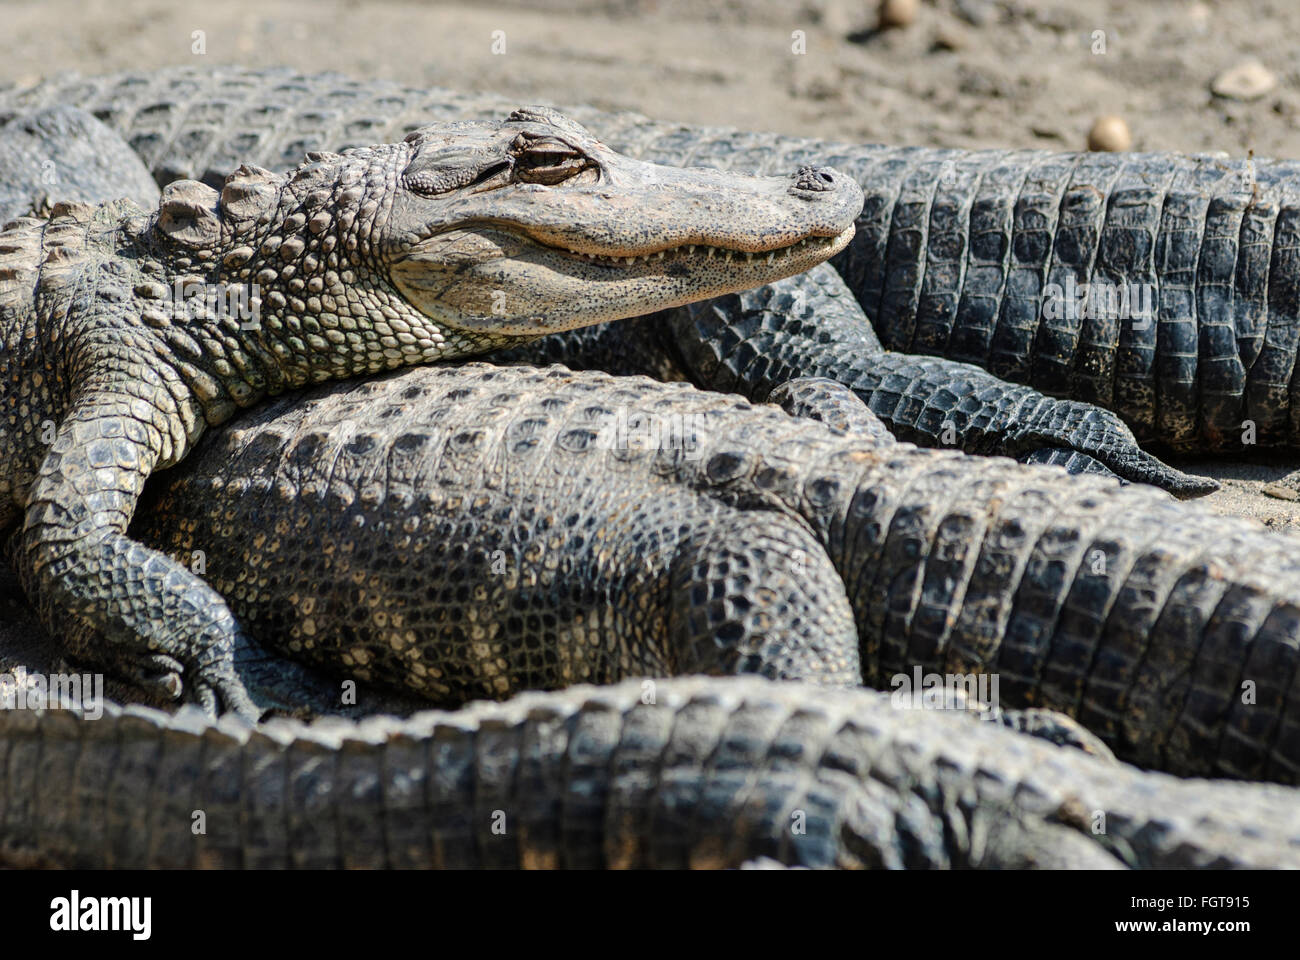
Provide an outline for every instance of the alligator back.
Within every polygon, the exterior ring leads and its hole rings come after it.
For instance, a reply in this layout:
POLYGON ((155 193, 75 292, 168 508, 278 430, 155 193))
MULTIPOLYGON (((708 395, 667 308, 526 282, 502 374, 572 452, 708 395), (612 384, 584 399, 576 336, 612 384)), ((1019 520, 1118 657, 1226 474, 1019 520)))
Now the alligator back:
POLYGON ((476 677, 469 695, 502 695, 525 682, 550 686, 579 679, 613 680, 647 669, 746 671, 835 683, 860 665, 866 683, 885 688, 920 674, 996 677, 1002 706, 1050 708, 1077 717, 1124 759, 1177 772, 1295 781, 1300 773, 1300 564, 1288 540, 1141 485, 885 442, 679 384, 566 370, 470 365, 421 370, 281 401, 206 444, 147 500, 132 531, 188 565, 201 549, 212 581, 259 636, 353 673, 364 658, 374 679, 408 677, 415 662, 438 679, 476 677), (721 662, 680 650, 728 650, 721 662), (847 642, 841 604, 851 608, 847 642), (842 646, 857 641, 851 666, 842 646))
POLYGON ((147 708, 107 705, 101 717, 65 710, 0 710, 0 862, 90 867, 532 867, 737 867, 755 858, 809 867, 1296 867, 1300 845, 1300 808, 1287 788, 1180 779, 1121 766, 953 713, 894 709, 885 695, 744 678, 694 678, 525 694, 505 704, 479 703, 455 713, 426 712, 405 720, 376 716, 360 723, 331 718, 309 724, 278 719, 252 728, 229 716, 213 724, 192 707, 172 716, 147 708))

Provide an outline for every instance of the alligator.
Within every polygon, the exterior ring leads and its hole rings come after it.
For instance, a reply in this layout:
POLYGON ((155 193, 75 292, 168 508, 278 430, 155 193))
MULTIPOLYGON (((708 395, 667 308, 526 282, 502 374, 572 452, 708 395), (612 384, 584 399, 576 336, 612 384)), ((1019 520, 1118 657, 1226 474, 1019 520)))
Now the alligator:
MULTIPOLYGON (((669 704, 659 726, 696 751, 677 769, 667 769, 659 752, 639 771, 628 771, 628 747, 645 746, 641 727, 621 721, 605 746, 618 767, 592 760, 599 798, 650 782, 657 816, 638 818, 627 834, 618 834, 607 805, 599 812, 598 845, 573 824, 574 802, 592 798, 588 784, 574 783, 572 752, 591 743, 572 734, 594 708, 606 712, 611 697, 622 696, 624 717, 660 709, 646 702, 646 680, 611 689, 525 695, 514 702, 401 721, 377 717, 355 724, 331 720, 308 727, 279 719, 252 729, 228 718, 216 726, 191 709, 176 716, 108 705, 106 721, 86 722, 74 712, 0 711, 0 847, 18 863, 106 866, 437 865, 738 866, 757 857, 810 866, 1295 866, 1294 800, 1278 788, 1183 782, 1052 750, 985 727, 953 726, 957 718, 891 710, 881 696, 846 707, 854 715, 830 736, 872 736, 873 750, 848 779, 838 752, 808 757, 807 712, 823 713, 841 694, 743 680, 658 680, 659 690, 691 698, 669 704), (448 790, 431 786, 412 815, 399 790, 435 780, 428 747, 438 745, 440 762, 450 733, 475 767, 448 790), (549 758, 549 774, 529 784, 518 779, 519 763, 537 762, 536 725, 557 714, 566 729, 549 758), (738 757, 734 721, 750 733, 753 712, 771 709, 774 696, 783 704, 781 717, 769 717, 769 737, 738 757), (516 798, 520 807, 538 813, 513 849, 490 849, 516 798), (702 711, 716 710, 721 697, 734 725, 700 746, 695 726, 702 711), (795 755, 805 758, 799 782, 773 782, 795 755), (513 723, 514 751, 505 757, 488 742, 513 723), (217 829, 194 839, 193 810, 202 808, 217 829), (1043 775, 1060 803, 1040 803, 1042 787, 1022 771, 1043 775), (718 811, 718 790, 734 790, 739 778, 746 790, 718 811), (535 788, 538 782, 561 786, 560 801, 535 788), (753 828, 753 810, 779 811, 753 828), (851 811, 850 819, 817 817, 824 810, 851 811), (813 804, 813 777, 830 798, 813 804), (810 823, 813 841, 787 825, 810 823), (283 770, 298 791, 285 800, 283 770), (953 755, 962 758, 963 777, 953 778, 953 755), (457 834, 450 844, 444 827, 449 817, 457 834), (988 792, 991 783, 1007 785, 1006 795, 988 792), (915 735, 900 738, 894 727, 901 723, 915 735), (1017 771, 1014 759, 1037 750, 1017 771), (321 819, 338 829, 311 829, 321 819)), ((848 403, 807 405, 807 383, 776 391, 790 412, 822 419, 877 445, 888 444, 877 423, 848 403)), ((772 293, 763 291, 737 301, 743 314, 773 310, 772 293)), ((1024 711, 1053 727, 1062 726, 1041 711, 1024 711)), ((694 321, 724 314, 708 309, 695 312, 694 321)))
POLYGON ((0 531, 16 525, 15 564, 47 627, 72 653, 204 705, 255 713, 231 663, 241 633, 224 600, 194 573, 128 537, 126 528, 147 476, 182 460, 203 432, 266 397, 312 384, 479 353, 585 324, 599 323, 771 281, 814 266, 844 247, 862 198, 856 185, 830 168, 805 165, 786 177, 764 178, 658 166, 617 155, 568 118, 542 108, 523 108, 492 122, 463 121, 423 127, 396 143, 312 154, 284 176, 244 163, 216 189, 192 180, 169 183, 152 215, 126 200, 94 207, 58 202, 48 218, 19 218, 0 233, 0 464, 0 531))
MULTIPOLYGON (((815 318, 815 324, 764 309, 777 340, 758 358, 762 365, 778 365, 795 376, 841 375, 899 435, 929 445, 955 446, 968 452, 1011 455, 1032 462, 1061 463, 1073 472, 1112 472, 1124 479, 1157 484, 1179 496, 1196 496, 1218 488, 1214 480, 1184 475, 1142 452, 1128 427, 1114 414, 1068 400, 1053 401, 1034 390, 1013 387, 969 365, 884 350, 851 296, 828 296, 844 284, 825 270, 820 278, 788 283, 799 314, 815 318), (933 426, 921 430, 913 414, 921 409, 933 426)), ((207 160, 244 151, 277 167, 297 151, 330 142, 341 144, 364 129, 392 136, 398 131, 392 124, 372 123, 349 111, 344 129, 331 124, 329 115, 313 108, 334 96, 337 78, 304 77, 267 89, 268 74, 220 71, 199 75, 200 83, 218 83, 218 114, 242 99, 256 105, 269 97, 283 122, 285 110, 313 106, 287 126, 321 134, 315 141, 295 139, 290 150, 281 150, 280 123, 268 128, 265 114, 247 117, 248 134, 231 145, 188 127, 180 134, 189 169, 219 183, 207 160)), ((734 345, 734 333, 756 309, 734 302, 714 321, 656 319, 657 335, 636 320, 590 337, 591 331, 558 333, 532 350, 512 354, 512 359, 541 363, 558 361, 581 367, 592 366, 591 357, 606 369, 686 379, 710 387, 708 375, 675 357, 680 337, 689 356, 713 350, 720 340, 734 345)), ((173 148, 155 150, 161 132, 143 133, 134 128, 145 116, 168 115, 167 105, 152 104, 138 112, 128 108, 150 99, 139 89, 143 78, 130 79, 126 104, 98 111, 109 120, 132 114, 125 126, 138 149, 150 157, 160 181, 165 182, 178 171, 173 148)), ((728 387, 754 399, 766 394, 767 384, 731 377, 728 387)), ((60 96, 83 100, 86 91, 62 89, 60 96)), ((50 97, 32 93, 16 98, 38 102, 50 97)), ((733 369, 742 358, 723 357, 733 369)), ((446 105, 432 110, 433 114, 449 113, 446 105)))
POLYGON ((309 724, 281 717, 253 727, 230 714, 213 723, 191 704, 174 713, 105 703, 97 720, 78 710, 0 710, 0 850, 9 864, 90 867, 274 867, 725 868, 760 860, 805 867, 1263 868, 1300 866, 1300 810, 1291 787, 1180 779, 1109 762, 948 711, 897 708, 888 694, 759 679, 690 677, 526 693, 504 703, 480 702, 454 713, 427 711, 405 719, 377 716, 358 722, 330 717, 309 724))
MULTIPOLYGON (((970 151, 837 143, 785 136, 659 123, 634 113, 611 113, 581 106, 565 108, 619 151, 659 162, 769 172, 816 160, 831 163, 856 179, 867 195, 852 244, 834 261, 887 347, 980 363, 996 376, 1115 410, 1141 440, 1169 450, 1241 452, 1268 446, 1300 446, 1300 408, 1293 405, 1300 308, 1300 162, 1168 154, 1088 154, 1017 150, 970 151)), ((0 94, 0 116, 61 103, 83 106, 125 136, 162 183, 181 175, 213 181, 242 158, 282 168, 303 151, 393 139, 430 120, 489 117, 503 109, 501 97, 276 70, 181 67, 88 78, 65 76, 0 94)), ((848 343, 843 360, 852 361, 858 343, 848 343)))
MULTIPOLYGON (((1008 811, 1010 810, 1003 808, 998 811, 997 816, 992 818, 989 822, 996 826, 996 830, 1011 830, 1014 836, 1020 828, 1017 821, 1017 813, 1008 811)), ((1035 853, 1035 855, 1030 857, 1024 857, 1022 853, 1017 853, 1013 858, 1013 862, 1019 862, 1019 864, 1024 864, 1024 862, 1041 862, 1041 853, 1035 853)), ((1149 864, 1168 865, 1179 865, 1179 861, 1167 859, 1163 860, 1154 859, 1148 855, 1143 855, 1148 857, 1149 864)), ((724 838, 729 835, 726 831, 718 829, 713 832, 711 843, 719 843, 719 838, 724 838)), ((978 859, 978 857, 971 857, 970 862, 982 862, 987 865, 991 862, 994 864, 1006 865, 1006 861, 995 858, 991 861, 978 859)), ((1278 821, 1278 817, 1271 813, 1265 813, 1261 815, 1265 822, 1273 823, 1278 821)), ((1055 837, 1052 843, 1044 844, 1044 847, 1053 848, 1064 841, 1059 836, 1055 837)), ((9 767, 10 770, 19 771, 26 768, 19 759, 14 765, 9 767)), ((1204 784, 1208 790, 1218 790, 1218 788, 1227 786, 1227 784, 1204 784)), ((1241 860, 1223 860, 1216 861, 1216 865, 1226 865, 1232 862, 1244 862, 1241 860)), ((1246 862, 1255 862, 1255 864, 1260 864, 1271 865, 1276 860, 1268 860, 1264 861, 1258 860, 1246 862)), ((1239 584, 1238 586, 1230 589, 1238 589, 1239 586, 1246 591, 1251 591, 1251 589, 1255 589, 1255 585, 1244 585, 1244 587, 1239 584)), ((1144 861, 1137 857, 1132 857, 1128 861, 1135 865, 1139 865, 1144 861)), ((155 720, 155 731, 158 723, 173 723, 173 721, 165 721, 159 717, 153 717, 155 720)), ((23 739, 21 735, 9 739, 15 744, 21 744, 23 739)), ((1221 796, 1221 803, 1230 804, 1234 803, 1234 801, 1227 799, 1227 795, 1221 796)), ((1200 851, 1196 856, 1201 857, 1200 864, 1205 865, 1204 851, 1200 851)), ((1288 725, 1286 719, 1277 722, 1278 729, 1288 725)), ((1157 826, 1164 830, 1167 825, 1167 821, 1163 821, 1157 826)), ((1186 804, 1179 804, 1178 810, 1187 809, 1186 804)), ((911 840, 906 838, 903 846, 910 846, 911 840)), ((19 795, 25 795, 25 791, 20 786, 18 791, 19 795)), ((194 719, 194 723, 201 723, 200 719, 187 717, 186 719, 194 719)), ((1092 865, 1099 865, 1101 860, 1092 860, 1092 865)), ((1074 865, 1079 865, 1080 860, 1069 861, 1074 865)), ((252 739, 256 740, 258 735, 252 733, 252 739)), ((1187 786, 1200 786, 1200 784, 1187 784, 1187 786)), ((1170 800, 1170 803, 1178 804, 1177 800, 1170 800)), ((1152 777, 1152 774, 1146 774, 1142 777, 1152 777)), ((183 860, 180 862, 195 862, 191 860, 187 861, 183 860)), ((711 683, 726 683, 719 680, 720 681, 711 683)), ((113 734, 109 734, 109 738, 112 739, 113 734)), ((1183 849, 1184 856, 1187 849, 1183 849)), ((157 795, 155 790, 152 795, 157 795)), ((1252 793, 1252 797, 1258 796, 1252 793)), ((1277 796, 1283 796, 1279 792, 1277 796)), ((245 854, 248 848, 244 848, 245 854)), ((1182 865, 1188 865, 1184 861, 1182 865)), ((554 696, 565 696, 563 695, 551 695, 554 696)), ((901 856, 898 861, 902 862, 901 856)), ((160 862, 158 861, 147 861, 150 862, 160 862)), ((278 730, 278 728, 273 728, 273 730, 278 730)), ((244 854, 240 852, 240 857, 244 854)), ((1195 690, 1192 695, 1195 696, 1195 690)), ((753 767, 758 765, 749 765, 753 767)), ((17 832, 21 834, 22 830, 17 832)), ((457 722, 461 722, 459 718, 457 722)), ((373 830, 373 826, 369 828, 373 830)), ((52 717, 56 714, 51 714, 52 717)), ((1183 787, 1183 784, 1178 785, 1183 787)), ((1144 792, 1140 790, 1138 792, 1144 792)), ((1230 809, 1226 807, 1224 809, 1230 809)))
POLYGON ((1300 766, 1300 558, 1287 538, 1173 499, 1155 488, 894 442, 850 390, 832 381, 798 381, 775 389, 770 406, 643 377, 472 362, 453 368, 424 368, 282 398, 205 437, 184 467, 150 484, 130 534, 179 563, 197 564, 256 642, 304 662, 447 704, 581 682, 609 683, 640 674, 741 673, 888 689, 932 675, 996 679, 1002 706, 1052 709, 1075 718, 1125 761, 1175 773, 1298 782, 1300 766))

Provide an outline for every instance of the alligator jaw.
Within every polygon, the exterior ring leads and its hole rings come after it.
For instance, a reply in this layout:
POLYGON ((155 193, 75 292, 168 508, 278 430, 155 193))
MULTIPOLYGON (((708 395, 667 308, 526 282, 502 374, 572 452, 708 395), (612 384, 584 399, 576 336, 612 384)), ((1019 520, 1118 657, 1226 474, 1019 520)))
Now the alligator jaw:
POLYGON ((766 284, 805 271, 831 257, 848 245, 855 231, 851 223, 833 236, 805 235, 785 245, 754 251, 700 242, 614 254, 575 250, 550 244, 497 227, 455 231, 454 239, 442 235, 415 249, 392 266, 392 278, 404 297, 426 314, 453 328, 506 336, 532 336, 647 313, 766 284))

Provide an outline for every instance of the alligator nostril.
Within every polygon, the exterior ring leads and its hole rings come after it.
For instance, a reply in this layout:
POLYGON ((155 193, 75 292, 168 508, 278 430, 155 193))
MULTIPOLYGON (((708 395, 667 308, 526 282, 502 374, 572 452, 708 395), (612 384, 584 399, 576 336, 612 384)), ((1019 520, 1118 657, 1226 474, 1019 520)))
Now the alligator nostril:
POLYGON ((813 191, 827 191, 835 188, 837 175, 833 168, 816 166, 803 166, 798 169, 794 175, 794 187, 797 189, 813 191))

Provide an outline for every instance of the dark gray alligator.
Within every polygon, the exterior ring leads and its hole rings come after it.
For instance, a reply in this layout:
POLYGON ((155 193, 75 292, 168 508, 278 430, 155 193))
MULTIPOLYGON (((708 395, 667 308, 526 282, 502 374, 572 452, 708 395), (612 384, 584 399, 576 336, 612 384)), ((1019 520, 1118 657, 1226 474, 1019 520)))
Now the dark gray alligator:
POLYGON ((786 178, 763 178, 663 167, 619 156, 558 113, 524 108, 501 120, 425 127, 399 143, 314 155, 286 176, 243 164, 217 190, 191 180, 170 183, 151 216, 126 201, 98 207, 55 205, 53 219, 20 218, 0 234, 0 530, 19 525, 16 566, 51 631, 75 651, 179 693, 181 671, 204 706, 252 710, 229 661, 240 633, 223 600, 191 572, 129 538, 125 530, 147 475, 182 459, 204 430, 269 395, 319 382, 456 357, 778 279, 821 262, 848 242, 862 197, 857 186, 828 168, 805 166, 786 178), (84 649, 92 629, 100 635, 94 650, 84 649))
POLYGON ((0 848, 7 863, 98 867, 734 867, 756 858, 812 867, 1300 867, 1300 808, 1290 787, 1189 780, 1139 771, 948 712, 895 708, 887 695, 746 678, 685 678, 524 694, 506 703, 479 703, 457 712, 313 722, 273 720, 253 728, 229 714, 214 724, 191 705, 172 716, 150 708, 105 706, 98 720, 70 710, 0 710, 0 848))
MULTIPOLYGON (((829 162, 857 179, 867 196, 854 241, 835 262, 888 347, 980 363, 997 375, 1116 410, 1139 436, 1178 450, 1300 445, 1300 414, 1292 403, 1300 326, 1300 163, 1166 154, 1061 154, 1033 151, 966 151, 855 145, 653 122, 641 115, 573 107, 570 111, 619 151, 660 162, 774 172, 809 162, 829 162)), ((294 162, 302 151, 391 139, 432 120, 498 115, 501 98, 278 70, 168 68, 154 73, 51 80, 29 90, 0 93, 0 115, 62 103, 81 105, 124 134, 162 183, 181 175, 215 181, 242 158, 276 168, 294 162)))
POLYGON ((202 563, 205 575, 256 639, 295 658, 448 703, 576 682, 612 682, 637 673, 748 672, 821 681, 895 687, 934 675, 996 677, 1002 705, 1055 709, 1078 719, 1125 760, 1174 772, 1297 782, 1300 766, 1300 556, 1288 540, 1142 486, 894 443, 861 423, 871 417, 848 389, 828 381, 787 385, 773 395, 793 413, 650 378, 477 364, 431 368, 281 399, 208 436, 185 466, 153 484, 130 532, 182 564, 202 563))

